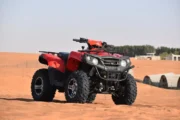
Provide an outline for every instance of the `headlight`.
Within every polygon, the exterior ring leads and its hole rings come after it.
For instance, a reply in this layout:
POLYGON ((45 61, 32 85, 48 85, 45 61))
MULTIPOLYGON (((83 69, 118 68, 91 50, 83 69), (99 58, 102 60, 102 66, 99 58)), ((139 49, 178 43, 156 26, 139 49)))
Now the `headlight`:
POLYGON ((98 60, 98 59, 90 56, 86 56, 86 58, 85 56, 86 62, 96 65, 97 65, 99 61, 98 60))
POLYGON ((120 65, 124 67, 126 67, 127 64, 125 60, 121 60, 120 65))
POLYGON ((127 59, 127 63, 130 63, 130 59, 127 59))
POLYGON ((92 63, 95 65, 99 64, 98 63, 98 59, 94 58, 93 57, 92 63))
POLYGON ((86 59, 88 61, 90 61, 90 56, 87 56, 86 59))

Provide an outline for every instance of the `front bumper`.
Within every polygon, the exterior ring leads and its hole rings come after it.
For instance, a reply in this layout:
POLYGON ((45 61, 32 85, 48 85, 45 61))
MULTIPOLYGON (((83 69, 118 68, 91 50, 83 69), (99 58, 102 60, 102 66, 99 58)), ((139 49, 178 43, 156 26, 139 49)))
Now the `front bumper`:
POLYGON ((124 69, 124 71, 107 71, 104 69, 98 69, 97 67, 93 67, 91 71, 90 70, 90 75, 93 75, 93 73, 97 73, 95 74, 101 79, 107 81, 123 81, 127 79, 127 77, 129 69, 131 69, 135 67, 133 66, 129 66, 131 67, 126 67, 128 68, 124 69))
POLYGON ((91 76, 93 76, 95 72, 96 76, 97 76, 101 79, 107 81, 121 81, 126 80, 128 73, 129 70, 135 67, 133 66, 135 65, 131 65, 131 62, 127 63, 126 67, 121 66, 119 62, 119 61, 129 59, 129 57, 125 56, 118 59, 119 58, 108 57, 110 58, 106 57, 108 58, 94 56, 90 55, 93 57, 97 58, 99 60, 99 64, 95 65, 94 65, 91 63, 93 62, 85 61, 88 65, 93 66, 89 74, 91 76))

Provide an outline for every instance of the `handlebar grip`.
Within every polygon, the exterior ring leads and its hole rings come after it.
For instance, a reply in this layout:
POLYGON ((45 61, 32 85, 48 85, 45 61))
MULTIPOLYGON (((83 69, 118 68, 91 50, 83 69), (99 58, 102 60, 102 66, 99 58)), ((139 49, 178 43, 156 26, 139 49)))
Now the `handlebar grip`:
POLYGON ((72 40, 80 43, 87 43, 88 41, 88 39, 82 38, 78 39, 74 39, 72 40))
POLYGON ((88 39, 84 38, 80 38, 80 43, 87 43, 88 41, 88 39))
POLYGON ((78 39, 73 39, 73 41, 80 42, 80 40, 78 39))

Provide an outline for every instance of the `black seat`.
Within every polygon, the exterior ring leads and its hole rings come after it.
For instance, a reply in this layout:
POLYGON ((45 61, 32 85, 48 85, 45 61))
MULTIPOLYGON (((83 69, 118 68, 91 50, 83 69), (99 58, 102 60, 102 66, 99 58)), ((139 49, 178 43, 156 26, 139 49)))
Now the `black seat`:
POLYGON ((64 60, 65 64, 66 64, 70 53, 66 52, 60 52, 56 55, 59 57, 64 60))

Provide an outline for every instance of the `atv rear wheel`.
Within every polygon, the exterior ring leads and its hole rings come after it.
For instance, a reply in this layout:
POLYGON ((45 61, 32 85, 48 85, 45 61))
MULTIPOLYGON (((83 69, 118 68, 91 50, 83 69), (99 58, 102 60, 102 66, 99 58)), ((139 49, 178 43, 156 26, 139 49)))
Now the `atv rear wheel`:
POLYGON ((48 74, 48 70, 46 69, 40 69, 36 71, 33 76, 31 84, 31 92, 32 96, 35 101, 52 101, 54 97, 56 90, 57 89, 53 87, 50 83, 48 74))
POLYGON ((129 74, 128 73, 127 79, 123 82, 125 82, 123 86, 123 90, 122 88, 119 92, 118 90, 115 95, 112 95, 112 99, 115 104, 118 105, 122 104, 131 105, 134 103, 137 95, 137 88, 136 81, 135 81, 133 76, 129 74))
POLYGON ((85 72, 81 71, 78 70, 78 71, 73 72, 69 77, 66 82, 65 89, 65 97, 68 103, 69 102, 84 103, 85 103, 88 98, 89 92, 89 80, 87 74, 85 72))

